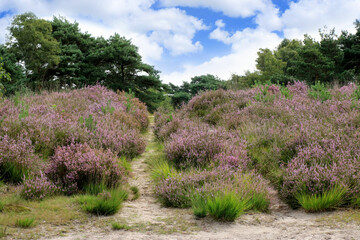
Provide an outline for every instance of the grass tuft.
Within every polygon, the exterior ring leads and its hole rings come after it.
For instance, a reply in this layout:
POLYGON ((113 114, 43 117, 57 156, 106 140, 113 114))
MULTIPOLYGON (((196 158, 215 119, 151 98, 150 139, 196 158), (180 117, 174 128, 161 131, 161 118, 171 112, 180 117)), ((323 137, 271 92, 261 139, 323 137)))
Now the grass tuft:
POLYGON ((209 213, 209 215, 213 217, 214 219, 222 221, 233 221, 237 218, 242 214, 243 214, 245 210, 249 209, 250 205, 249 204, 249 200, 245 200, 241 199, 233 192, 229 192, 224 194, 220 194, 212 198, 209 198, 207 202, 207 209, 209 213))
POLYGON ((139 188, 136 186, 131 186, 130 188, 131 192, 132 190, 133 196, 131 200, 135 200, 139 198, 140 196, 139 188))
POLYGON ((131 228, 132 227, 125 224, 121 224, 117 222, 113 222, 112 225, 112 229, 115 230, 130 230, 131 228))
POLYGON ((129 194, 125 191, 121 189, 114 189, 109 192, 105 192, 97 196, 89 195, 85 195, 81 197, 78 201, 79 203, 83 205, 83 208, 86 212, 97 215, 112 215, 118 212, 120 208, 123 201, 127 199, 128 195, 129 194))
POLYGON ((15 226, 16 225, 17 227, 24 228, 30 228, 34 226, 35 226, 35 218, 22 218, 24 219, 20 219, 16 220, 15 226))
POLYGON ((3 238, 5 238, 7 235, 6 230, 7 232, 7 227, 0 227, 0 239, 3 238))
POLYGON ((207 205, 207 203, 206 199, 202 197, 197 195, 198 196, 195 196, 192 202, 192 207, 194 215, 199 218, 205 218, 208 212, 207 205))
POLYGON ((296 198, 301 206, 308 212, 319 212, 333 209, 340 206, 344 203, 344 199, 347 193, 347 189, 341 186, 336 186, 331 189, 320 194, 310 195, 302 193, 297 195, 296 198))
POLYGON ((261 212, 266 212, 269 210, 269 206, 270 202, 268 198, 267 198, 265 194, 254 194, 249 200, 250 209, 253 210, 261 212))

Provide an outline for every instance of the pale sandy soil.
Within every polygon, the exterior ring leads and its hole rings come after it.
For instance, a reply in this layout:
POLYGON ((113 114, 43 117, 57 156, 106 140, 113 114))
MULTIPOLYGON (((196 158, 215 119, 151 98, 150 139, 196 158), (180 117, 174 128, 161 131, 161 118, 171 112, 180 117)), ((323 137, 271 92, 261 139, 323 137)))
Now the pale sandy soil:
MULTIPOLYGON (((152 185, 145 161, 151 150, 149 150, 132 163, 134 176, 130 181, 130 185, 139 187, 142 197, 133 201, 127 201, 120 212, 112 217, 95 217, 87 224, 74 225, 62 233, 60 237, 57 233, 61 232, 61 228, 49 235, 45 234, 44 239, 121 239, 129 240, 148 239, 260 239, 297 239, 301 240, 314 239, 318 240, 327 239, 360 239, 360 225, 353 222, 335 221, 333 219, 346 213, 342 211, 318 214, 311 214, 300 211, 293 211, 279 201, 274 190, 271 194, 271 212, 267 214, 263 213, 249 213, 240 217, 235 223, 218 223, 209 218, 198 220, 193 216, 191 210, 164 208, 158 203, 152 192, 152 185), (131 228, 128 230, 112 230, 111 225, 114 221, 125 224, 131 228)), ((149 142, 153 136, 151 131, 148 135, 149 142)))

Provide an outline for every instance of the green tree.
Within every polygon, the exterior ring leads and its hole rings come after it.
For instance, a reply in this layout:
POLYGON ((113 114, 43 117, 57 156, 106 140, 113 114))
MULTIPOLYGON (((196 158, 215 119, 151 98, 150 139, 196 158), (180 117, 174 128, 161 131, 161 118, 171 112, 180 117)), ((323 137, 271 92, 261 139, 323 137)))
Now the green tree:
POLYGON ((5 90, 4 87, 5 86, 1 83, 5 82, 10 81, 11 77, 10 79, 10 74, 6 72, 7 71, 3 68, 3 64, 4 65, 2 61, 4 60, 0 57, 0 97, 1 99, 3 95, 5 90))
POLYGON ((11 95, 15 93, 16 91, 20 91, 26 88, 27 84, 27 80, 25 76, 23 67, 21 65, 17 64, 17 61, 15 56, 8 48, 3 45, 0 45, 0 58, 2 58, 3 69, 8 73, 10 74, 11 78, 6 80, 7 81, 2 81, 2 86, 6 89, 5 94, 7 95, 11 95))
POLYGON ((286 66, 286 62, 284 62, 280 59, 276 58, 276 57, 270 49, 264 49, 260 48, 259 52, 256 54, 258 54, 258 58, 256 60, 256 68, 260 71, 262 78, 262 82, 264 82, 270 80, 272 76, 284 74, 284 69, 286 66))
POLYGON ((360 74, 360 21, 357 19, 354 23, 356 31, 355 35, 347 32, 348 31, 343 31, 340 37, 339 38, 339 43, 344 54, 343 60, 341 64, 344 70, 344 75, 348 75, 349 74, 353 76, 351 77, 355 77, 355 75, 359 76, 360 74))
POLYGON ((59 44, 52 36, 52 28, 51 23, 45 20, 37 18, 34 14, 30 12, 15 16, 9 28, 10 34, 8 45, 15 54, 19 62, 24 62, 26 70, 26 76, 30 78, 35 87, 42 88, 45 84, 45 78, 47 70, 58 64, 60 60, 59 54, 60 50, 59 44))

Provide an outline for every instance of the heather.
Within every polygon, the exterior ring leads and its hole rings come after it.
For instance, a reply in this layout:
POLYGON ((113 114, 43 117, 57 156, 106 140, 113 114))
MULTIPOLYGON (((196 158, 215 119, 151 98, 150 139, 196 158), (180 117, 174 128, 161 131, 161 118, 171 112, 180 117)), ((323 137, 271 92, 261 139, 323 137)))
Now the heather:
POLYGON ((56 92, 44 92, 40 94, 34 94, 16 95, 0 102, 0 178, 6 182, 23 183, 23 188, 21 194, 25 199, 42 199, 47 196, 59 193, 71 194, 84 191, 89 184, 98 184, 103 183, 108 188, 113 188, 125 182, 128 174, 128 167, 126 161, 140 155, 145 149, 146 144, 142 134, 149 126, 147 107, 129 93, 111 91, 99 85, 76 90, 56 92))
MULTIPOLYGON (((340 87, 329 88, 320 83, 309 86, 302 82, 295 81, 285 87, 268 83, 264 85, 258 85, 249 90, 229 91, 221 90, 205 92, 196 96, 175 112, 158 111, 155 116, 155 133, 159 141, 164 141, 167 160, 182 172, 165 178, 156 188, 159 196, 166 204, 179 207, 190 206, 194 192, 205 191, 211 195, 217 192, 209 186, 220 186, 220 192, 228 186, 234 189, 234 184, 241 182, 241 177, 235 181, 230 179, 252 173, 262 182, 263 186, 271 186, 278 190, 280 197, 292 207, 305 207, 304 201, 324 206, 314 209, 331 209, 322 198, 327 196, 340 186, 348 190, 342 195, 341 200, 334 199, 334 207, 346 206, 357 201, 360 189, 359 135, 357 129, 360 125, 359 98, 359 88, 353 83, 340 87), (233 170, 227 178, 214 180, 210 173, 220 176, 225 171, 218 168, 233 170)), ((259 206, 266 202, 266 187, 261 191, 255 187, 247 191, 258 199, 259 206)), ((237 193, 245 195, 243 190, 237 193)), ((200 208, 199 215, 204 214, 200 208)), ((201 206, 201 200, 196 202, 201 206)), ((249 182, 257 182, 253 179, 249 182)))

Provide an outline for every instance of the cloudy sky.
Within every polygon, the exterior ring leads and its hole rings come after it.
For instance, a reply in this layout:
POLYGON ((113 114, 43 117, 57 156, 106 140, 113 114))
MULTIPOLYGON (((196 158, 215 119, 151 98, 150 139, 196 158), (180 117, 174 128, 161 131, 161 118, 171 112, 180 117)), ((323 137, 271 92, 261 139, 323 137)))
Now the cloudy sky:
POLYGON ((232 73, 243 74, 245 70, 254 70, 258 48, 275 48, 283 38, 296 38, 301 39, 306 32, 314 37, 318 37, 318 29, 324 27, 335 28, 338 33, 342 30, 354 32, 354 19, 360 19, 360 0, 187 0, 49 0, 0 0, 0 43, 4 43, 7 32, 6 28, 14 15, 30 11, 34 12, 38 17, 48 19, 60 15, 65 17, 69 20, 79 22, 82 31, 87 31, 93 35, 108 37, 116 32, 132 40, 139 48, 140 53, 145 61, 161 71, 162 81, 180 84, 184 81, 189 81, 193 76, 210 73, 227 80, 232 73))

